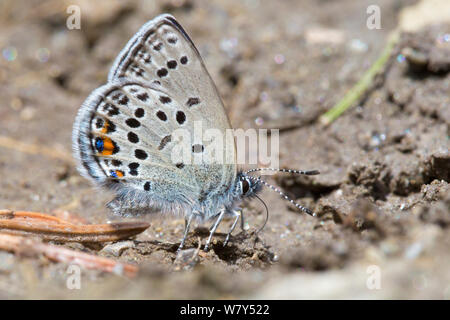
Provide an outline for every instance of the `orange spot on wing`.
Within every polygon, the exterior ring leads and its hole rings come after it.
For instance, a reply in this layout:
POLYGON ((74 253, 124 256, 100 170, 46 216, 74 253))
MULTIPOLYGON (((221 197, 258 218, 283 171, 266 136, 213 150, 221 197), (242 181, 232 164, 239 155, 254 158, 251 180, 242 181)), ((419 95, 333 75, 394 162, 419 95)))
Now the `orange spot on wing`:
POLYGON ((117 170, 115 171, 117 176, 120 178, 124 176, 124 175, 123 171, 117 170))
POLYGON ((105 137, 104 139, 103 137, 104 147, 104 148, 102 152, 100 153, 103 155, 112 155, 114 150, 114 145, 111 139, 105 137))

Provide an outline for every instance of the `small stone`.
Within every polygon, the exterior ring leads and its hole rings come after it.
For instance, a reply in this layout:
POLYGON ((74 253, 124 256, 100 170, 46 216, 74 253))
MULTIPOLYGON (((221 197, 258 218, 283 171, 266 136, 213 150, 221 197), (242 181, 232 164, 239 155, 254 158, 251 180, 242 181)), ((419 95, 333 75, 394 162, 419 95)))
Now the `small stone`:
POLYGON ((306 30, 305 35, 306 41, 311 44, 329 44, 338 45, 344 42, 346 35, 342 30, 322 27, 311 27, 306 30))
POLYGON ((122 254, 124 250, 135 247, 135 245, 133 241, 119 241, 121 242, 117 242, 110 244, 106 245, 100 252, 104 253, 118 257, 122 254))
POLYGON ((407 248, 404 254, 405 258, 411 260, 413 260, 417 258, 423 250, 423 246, 421 242, 415 242, 407 248))
POLYGON ((21 120, 28 121, 33 119, 36 113, 36 111, 34 108, 30 107, 26 107, 20 112, 20 116, 21 120))
POLYGON ((360 53, 369 51, 368 50, 368 45, 364 42, 359 39, 352 39, 349 45, 349 46, 352 51, 360 53))
POLYGON ((193 268, 199 261, 198 255, 199 251, 198 249, 192 248, 190 249, 182 250, 178 251, 177 256, 174 262, 175 265, 179 268, 181 268, 185 270, 193 268))

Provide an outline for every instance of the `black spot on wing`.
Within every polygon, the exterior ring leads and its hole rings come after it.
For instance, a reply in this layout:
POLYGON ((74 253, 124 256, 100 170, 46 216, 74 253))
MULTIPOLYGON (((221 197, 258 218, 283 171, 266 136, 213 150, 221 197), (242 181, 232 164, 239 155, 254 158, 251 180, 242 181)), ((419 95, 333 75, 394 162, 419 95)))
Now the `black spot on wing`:
POLYGON ((111 133, 116 131, 116 125, 113 123, 109 121, 106 121, 105 125, 106 131, 106 133, 111 133))
POLYGON ((144 93, 138 94, 136 97, 140 100, 144 102, 150 97, 148 95, 145 91, 144 93))
POLYGON ((122 93, 119 97, 119 99, 117 99, 117 102, 121 105, 127 105, 129 101, 129 99, 126 95, 122 95, 122 93))
POLYGON ((195 97, 192 97, 187 100, 186 105, 189 107, 191 107, 200 103, 200 99, 195 97))
POLYGON ((162 68, 158 70, 157 73, 158 77, 162 78, 163 77, 167 76, 168 72, 166 68, 162 68))
POLYGON ((134 162, 133 162, 128 165, 128 166, 130 169, 129 174, 133 176, 137 176, 138 174, 137 168, 138 169, 140 165, 141 164, 134 162))
POLYGON ((160 42, 156 44, 153 46, 154 51, 155 50, 156 51, 160 51, 162 47, 162 43, 160 42))
POLYGON ((125 121, 128 126, 132 128, 136 128, 140 126, 141 125, 139 121, 137 119, 133 118, 129 118, 125 121))
POLYGON ((103 111, 107 113, 108 116, 112 116, 119 115, 120 113, 119 109, 115 106, 109 103, 107 103, 102 107, 103 111))
POLYGON ((161 103, 166 104, 171 102, 172 101, 170 97, 166 96, 160 96, 159 99, 161 103))
POLYGON ((117 167, 122 165, 122 162, 119 160, 115 159, 114 158, 111 162, 113 166, 117 166, 117 167))
POLYGON ((163 137, 163 139, 161 141, 159 147, 158 145, 158 150, 162 150, 170 141, 171 143, 171 135, 170 135, 163 137))
POLYGON ((139 163, 133 162, 129 164, 128 167, 132 170, 136 170, 140 165, 139 163))
POLYGON ((167 62, 167 67, 170 69, 175 69, 177 66, 177 62, 175 60, 171 60, 167 62))
POLYGON ((99 118, 96 119, 96 123, 95 125, 97 129, 101 129, 103 127, 104 123, 103 119, 99 118))
POLYGON ((135 111, 135 116, 138 118, 142 118, 145 114, 145 112, 143 108, 137 108, 135 111))
POLYGON ((135 157, 139 159, 144 160, 148 157, 147 153, 144 150, 140 149, 136 149, 135 152, 135 157))
POLYGON ((177 121, 180 125, 184 123, 186 120, 186 116, 184 112, 182 111, 177 111, 176 115, 176 119, 177 121))
POLYGON ((139 141, 139 137, 133 132, 128 132, 127 136, 129 141, 133 143, 138 143, 139 141))
POLYGON ((179 39, 174 36, 170 37, 166 40, 171 44, 176 44, 176 43, 178 40, 179 39))
POLYGON ((167 121, 167 116, 164 111, 159 110, 156 114, 157 117, 162 121, 167 121))

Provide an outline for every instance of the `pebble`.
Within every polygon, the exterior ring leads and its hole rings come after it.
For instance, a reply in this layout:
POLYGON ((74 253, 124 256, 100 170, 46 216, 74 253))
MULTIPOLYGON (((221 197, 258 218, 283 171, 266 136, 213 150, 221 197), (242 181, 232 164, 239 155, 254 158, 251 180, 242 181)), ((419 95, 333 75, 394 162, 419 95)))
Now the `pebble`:
POLYGON ((311 44, 330 44, 337 45, 342 43, 345 39, 345 34, 342 30, 336 29, 327 28, 319 27, 311 27, 306 30, 305 35, 306 41, 311 44))
POLYGON ((186 269, 190 269, 194 267, 199 261, 198 254, 199 253, 198 249, 192 248, 190 249, 189 249, 178 251, 174 264, 186 270, 186 269))
POLYGON ((364 42, 359 39, 352 39, 349 46, 352 51, 361 53, 363 52, 367 52, 368 48, 368 45, 364 42))
POLYGON ((420 242, 415 242, 407 248, 404 254, 404 256, 406 259, 413 260, 417 258, 421 253, 423 250, 423 244, 420 242))
POLYGON ((36 113, 36 111, 34 108, 30 107, 26 107, 20 112, 20 116, 21 120, 28 121, 33 119, 36 113))
POLYGON ((135 247, 135 245, 133 241, 119 241, 121 242, 117 242, 106 245, 100 252, 105 253, 118 257, 121 255, 124 250, 135 247))

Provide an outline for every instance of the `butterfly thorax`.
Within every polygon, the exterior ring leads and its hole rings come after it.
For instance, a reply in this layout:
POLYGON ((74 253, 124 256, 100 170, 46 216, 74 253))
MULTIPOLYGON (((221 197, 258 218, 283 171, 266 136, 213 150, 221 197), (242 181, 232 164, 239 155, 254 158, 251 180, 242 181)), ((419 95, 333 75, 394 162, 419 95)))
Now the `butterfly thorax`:
POLYGON ((227 214, 233 215, 233 210, 235 210, 244 199, 249 199, 255 196, 262 188, 262 184, 259 182, 254 180, 249 176, 240 170, 236 175, 233 182, 224 186, 223 192, 218 189, 205 192, 206 197, 200 202, 203 220, 208 220, 218 215, 221 209, 225 209, 227 214))

